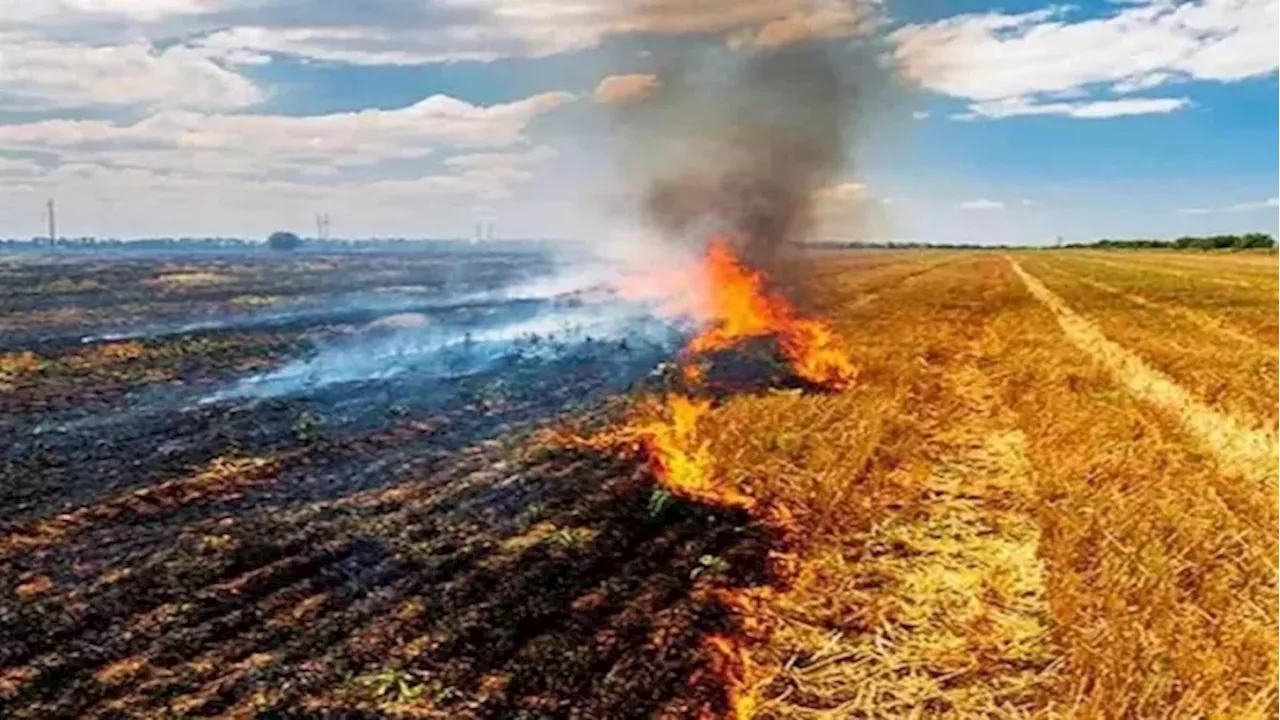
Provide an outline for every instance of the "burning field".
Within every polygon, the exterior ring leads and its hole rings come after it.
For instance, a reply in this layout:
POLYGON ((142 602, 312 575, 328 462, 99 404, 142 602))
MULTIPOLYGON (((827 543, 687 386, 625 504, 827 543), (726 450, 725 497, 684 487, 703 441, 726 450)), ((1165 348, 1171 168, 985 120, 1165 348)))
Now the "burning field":
POLYGON ((853 367, 828 326, 803 318, 719 241, 681 280, 714 290, 695 296, 663 290, 669 278, 606 279, 591 273, 558 274, 538 256, 277 258, 269 261, 86 260, 17 262, 6 266, 11 347, 3 354, 5 443, 4 618, 13 642, 5 645, 0 693, 11 712, 29 716, 329 711, 507 715, 517 713, 615 716, 728 712, 733 620, 722 594, 735 587, 768 584, 783 527, 775 514, 753 515, 753 499, 720 485, 696 436, 697 415, 750 380, 837 390, 852 381, 853 367), (754 357, 721 357, 748 340, 763 343, 754 357), (596 435, 580 441, 570 429, 591 426, 596 435), (96 278, 87 298, 77 276, 96 278), (176 275, 203 282, 165 282, 176 275))
POLYGON ((497 255, 93 260, 23 259, 6 263, 2 492, 0 699, 8 716, 750 717, 1266 715, 1275 711, 1275 279, 1261 263, 1207 259, 1197 269, 1127 256, 838 252, 786 259, 813 269, 768 276, 746 264, 729 238, 708 242, 696 263, 659 275, 558 274, 551 260, 497 255), (220 277, 217 283, 148 283, 176 271, 220 277), (1225 349, 1236 355, 1231 373, 1208 363, 1225 349), (786 277, 806 277, 805 293, 789 292, 786 277))

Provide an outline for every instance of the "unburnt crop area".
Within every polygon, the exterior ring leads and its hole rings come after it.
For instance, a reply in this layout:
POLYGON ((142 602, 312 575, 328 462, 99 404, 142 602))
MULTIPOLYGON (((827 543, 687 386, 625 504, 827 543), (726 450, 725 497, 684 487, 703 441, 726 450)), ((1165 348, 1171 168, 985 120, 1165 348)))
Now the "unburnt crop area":
POLYGON ((525 251, 17 254, 0 258, 0 717, 286 717, 521 718, 1274 717, 1277 712, 1277 292, 1275 255, 1245 253, 825 251, 789 260, 798 271, 760 277, 713 240, 697 270, 709 289, 696 307, 680 307, 669 290, 693 284, 678 273, 616 279, 605 268, 525 251))

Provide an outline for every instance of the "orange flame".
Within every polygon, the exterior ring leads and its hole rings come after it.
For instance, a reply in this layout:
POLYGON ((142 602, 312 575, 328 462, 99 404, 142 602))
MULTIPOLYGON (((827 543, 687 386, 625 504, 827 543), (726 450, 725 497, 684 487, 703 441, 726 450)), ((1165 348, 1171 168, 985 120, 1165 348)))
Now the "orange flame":
POLYGON ((719 485, 713 481, 712 458, 708 443, 698 437, 697 422, 710 408, 710 401, 692 399, 678 394, 668 397, 666 404, 671 416, 669 422, 660 419, 639 426, 633 431, 642 444, 655 475, 672 493, 680 496, 721 506, 748 509, 755 505, 755 499, 735 489, 719 485))
POLYGON ((785 359, 797 376, 812 383, 835 389, 846 387, 853 382, 856 371, 853 364, 840 346, 840 340, 832 328, 821 321, 799 318, 789 301, 766 288, 762 276, 743 265, 724 238, 712 238, 708 246, 703 269, 707 280, 707 296, 702 318, 712 326, 690 341, 688 351, 695 353, 725 349, 744 339, 776 334, 785 359))
POLYGON ((718 506, 749 509, 755 506, 755 499, 735 489, 717 484, 712 466, 712 456, 707 441, 699 437, 698 428, 699 419, 710 410, 710 401, 693 399, 682 395, 670 395, 656 410, 656 416, 647 420, 635 420, 620 429, 604 432, 588 438, 553 433, 552 439, 558 442, 599 450, 611 448, 626 448, 645 457, 656 479, 674 495, 718 506))
MULTIPOLYGON (((841 340, 830 326, 816 319, 801 318, 785 298, 768 290, 763 277, 740 262, 725 237, 710 240, 701 266, 630 279, 619 289, 629 297, 659 301, 663 312, 694 316, 707 327, 689 342, 681 371, 686 387, 698 388, 706 382, 706 366, 691 361, 691 355, 726 349, 747 338, 776 336, 781 354, 797 376, 816 385, 838 390, 852 384, 857 371, 841 346, 841 340), (707 287, 703 295, 672 293, 667 289, 696 287, 700 280, 707 287)), ((633 419, 627 426, 589 439, 571 438, 574 443, 598 449, 626 447, 645 456, 657 480, 673 494, 714 505, 747 510, 784 534, 794 529, 795 520, 786 508, 773 503, 761 507, 758 499, 718 480, 709 441, 699 436, 699 420, 711 409, 711 402, 673 394, 655 412, 645 411, 646 420, 633 419)), ((712 668, 727 690, 731 717, 741 720, 753 715, 758 701, 752 691, 754 670, 745 647, 731 635, 715 635, 705 641, 712 668)), ((733 590, 720 595, 722 602, 740 617, 742 631, 766 634, 765 609, 770 593, 733 590)), ((772 558, 782 571, 794 562, 794 557, 779 555, 772 558)))
POLYGON ((725 683, 728 695, 729 717, 735 720, 749 720, 754 714, 756 702, 754 697, 742 692, 750 666, 750 660, 744 648, 735 638, 725 635, 713 635, 706 638, 704 646, 709 654, 713 672, 725 683))
POLYGON ((706 375, 706 367, 700 364, 692 363, 681 367, 682 376, 687 384, 695 386, 700 385, 705 381, 706 375))
POLYGON ((671 396, 666 404, 672 414, 669 422, 660 419, 639 427, 637 432, 650 459, 655 475, 675 493, 699 499, 707 494, 707 468, 710 463, 710 452, 705 442, 697 442, 697 421, 709 408, 709 402, 692 400, 683 396, 671 396))
POLYGON ((703 269, 707 277, 706 319, 714 325, 693 339, 688 349, 693 352, 703 352, 728 348, 741 339, 764 335, 785 327, 789 308, 786 304, 769 297, 764 288, 762 277, 741 264, 723 238, 713 238, 708 245, 703 269))
POLYGON ((777 337, 784 357, 797 376, 816 385, 837 389, 849 386, 857 373, 855 367, 841 347, 840 339, 829 325, 817 320, 800 318, 791 304, 783 297, 767 289, 763 276, 744 265, 734 252, 728 239, 716 236, 709 241, 703 260, 699 265, 651 272, 623 279, 618 289, 627 298, 656 302, 660 314, 690 316, 702 322, 707 328, 693 338, 686 349, 691 354, 727 349, 744 339, 773 335, 777 337), (690 290, 703 287, 701 294, 690 290))

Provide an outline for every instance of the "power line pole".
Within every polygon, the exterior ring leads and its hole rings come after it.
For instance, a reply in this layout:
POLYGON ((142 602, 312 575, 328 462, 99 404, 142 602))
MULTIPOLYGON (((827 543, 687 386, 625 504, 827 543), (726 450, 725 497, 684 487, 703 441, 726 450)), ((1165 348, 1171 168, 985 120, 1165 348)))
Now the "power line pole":
POLYGON ((56 221, 54 200, 51 198, 46 202, 48 225, 48 234, 51 246, 56 243, 56 221))
POLYGON ((317 239, 326 240, 329 238, 330 230, 330 219, 328 213, 324 213, 315 215, 316 231, 317 239))

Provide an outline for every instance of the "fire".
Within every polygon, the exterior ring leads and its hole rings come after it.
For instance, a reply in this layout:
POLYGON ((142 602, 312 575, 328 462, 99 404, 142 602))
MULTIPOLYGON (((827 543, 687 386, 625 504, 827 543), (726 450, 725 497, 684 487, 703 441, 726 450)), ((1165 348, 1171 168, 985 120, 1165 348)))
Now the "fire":
POLYGON ((636 431, 650 460, 653 472, 673 493, 701 500, 710 498, 707 467, 711 464, 709 446, 697 439, 697 421, 710 407, 710 402, 693 400, 683 396, 672 396, 666 402, 671 415, 669 421, 661 419, 640 426, 636 431))
POLYGON ((726 507, 749 509, 755 505, 755 499, 732 488, 719 485, 713 481, 712 459, 709 444, 698 437, 698 420, 710 410, 710 401, 698 400, 675 394, 667 399, 666 406, 670 413, 670 421, 660 419, 641 425, 634 431, 641 443, 655 475, 673 494, 691 499, 726 507))
POLYGON ((696 353, 727 348, 744 339, 776 334, 783 354, 797 376, 814 384, 835 389, 846 387, 852 383, 856 372, 853 364, 840 346, 839 338, 831 327, 818 320, 800 318, 788 300, 766 289, 763 276, 746 267, 733 253, 727 240, 717 237, 710 240, 705 259, 711 327, 694 338, 687 349, 696 353))
MULTIPOLYGON (((659 312, 693 317, 706 327, 686 347, 686 356, 727 349, 748 338, 776 336, 784 358, 796 376, 813 384, 833 389, 848 387, 856 375, 855 367, 841 347, 839 338, 830 326, 818 320, 801 318, 787 299, 767 289, 764 276, 749 268, 734 254, 730 243, 725 237, 713 237, 709 242, 702 262, 697 266, 630 278, 622 284, 620 291, 628 297, 658 301, 659 312), (690 292, 690 288, 703 288, 702 292, 690 292), (672 293, 671 288, 679 288, 682 292, 672 293)), ((685 369, 686 378, 701 380, 701 369, 685 369)))
POLYGON ((735 638, 725 635, 712 635, 706 639, 705 646, 709 654, 713 671, 725 682, 728 691, 729 717, 735 720, 749 720, 754 714, 756 702, 754 697, 742 692, 750 664, 750 660, 744 648, 735 638))
MULTIPOLYGON (((829 389, 843 389, 852 383, 857 372, 835 331, 823 321, 801 317, 785 298, 767 288, 764 276, 746 266, 734 253, 728 239, 717 237, 710 241, 701 265, 628 280, 619 289, 631 298, 658 301, 659 311, 694 317, 705 328, 691 340, 681 358, 681 374, 685 387, 695 392, 706 384, 707 366, 697 361, 698 354, 728 349, 748 338, 775 336, 779 350, 796 377, 829 389), (670 293, 670 288, 688 289, 703 287, 703 293, 670 293)), ((774 503, 766 503, 718 478, 710 442, 699 433, 700 422, 711 409, 711 401, 674 393, 659 403, 651 403, 623 427, 587 439, 571 438, 572 443, 597 449, 622 449, 644 456, 657 481, 675 495, 716 506, 744 509, 784 534, 796 523, 789 510, 774 503)), ((750 690, 752 667, 745 647, 731 635, 714 635, 704 642, 713 670, 726 686, 732 718, 749 718, 757 704, 750 690)), ((721 602, 741 616, 743 630, 765 632, 760 619, 768 593, 733 590, 721 595, 721 602)), ((782 565, 789 556, 779 556, 775 559, 782 565)))
POLYGON ((723 238, 713 238, 708 245, 703 269, 707 286, 705 311, 712 326, 694 338, 687 347, 692 353, 725 349, 745 338, 760 336, 785 329, 790 309, 784 301, 770 297, 764 288, 762 276, 743 266, 723 238))
POLYGON ((702 385, 706 378, 706 366, 699 364, 691 363, 682 366, 681 369, 682 376, 687 384, 694 386, 702 385))
POLYGON ((856 375, 856 369, 840 345, 839 338, 827 324, 813 320, 795 320, 781 335, 781 344, 794 372, 801 378, 814 384, 835 389, 844 388, 851 385, 856 375))
POLYGON ((711 401, 694 399, 683 395, 670 395, 659 405, 652 405, 636 419, 619 429, 609 430, 589 438, 570 436, 556 436, 556 441, 597 450, 620 449, 644 457, 657 480, 674 495, 722 507, 749 509, 756 505, 755 499, 735 489, 718 484, 715 480, 709 443, 698 435, 698 422, 711 408, 711 401))

